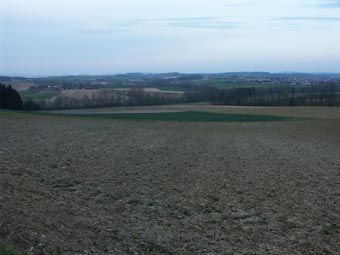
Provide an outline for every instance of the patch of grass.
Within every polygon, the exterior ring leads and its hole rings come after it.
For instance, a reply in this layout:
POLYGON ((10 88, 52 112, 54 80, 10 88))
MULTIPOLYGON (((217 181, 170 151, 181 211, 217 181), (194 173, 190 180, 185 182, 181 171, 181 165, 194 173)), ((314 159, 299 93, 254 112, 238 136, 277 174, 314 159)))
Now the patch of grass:
POLYGON ((33 112, 29 112, 21 111, 10 110, 0 109, 0 117, 9 117, 20 118, 37 116, 37 114, 33 112))
POLYGON ((159 88, 162 91, 174 91, 183 92, 187 90, 188 89, 187 86, 159 86, 155 88, 159 88))
POLYGON ((216 79, 209 79, 207 80, 193 80, 192 83, 199 86, 205 85, 203 86, 211 85, 216 87, 220 89, 226 89, 244 87, 242 88, 248 87, 252 87, 265 88, 279 86, 285 86, 285 84, 275 83, 255 83, 235 82, 226 80, 216 79))
POLYGON ((22 92, 20 92, 20 94, 23 100, 26 100, 31 99, 35 101, 43 100, 45 99, 49 99, 61 93, 57 91, 42 91, 38 92, 24 91, 22 92))
POLYGON ((222 113, 202 112, 195 111, 179 112, 150 113, 123 113, 101 114, 63 114, 40 112, 30 112, 16 111, 0 110, 0 117, 13 117, 17 118, 46 116, 53 117, 80 118, 101 119, 126 120, 154 121, 172 121, 197 122, 201 121, 206 122, 266 122, 275 121, 296 120, 301 118, 286 117, 282 116, 264 115, 238 114, 226 114, 222 113))
POLYGON ((255 115, 233 114, 214 113, 208 112, 203 112, 189 111, 187 112, 183 112, 149 113, 128 113, 106 114, 82 114, 72 115, 75 116, 93 118, 109 119, 128 120, 143 120, 166 121, 187 121, 191 122, 198 121, 231 122, 259 122, 276 121, 280 121, 287 120, 292 118, 287 117, 264 115, 255 115))
POLYGON ((24 255, 21 253, 17 253, 19 252, 14 251, 8 247, 4 245, 1 245, 0 243, 0 255, 24 255))

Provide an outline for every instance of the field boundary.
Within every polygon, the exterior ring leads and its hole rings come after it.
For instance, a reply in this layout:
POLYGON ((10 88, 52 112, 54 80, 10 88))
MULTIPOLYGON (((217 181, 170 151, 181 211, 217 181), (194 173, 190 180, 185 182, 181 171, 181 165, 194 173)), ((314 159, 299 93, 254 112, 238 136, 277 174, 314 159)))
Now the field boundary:
POLYGON ((98 119, 113 120, 136 121, 167 121, 190 122, 270 122, 277 121, 300 120, 306 120, 306 118, 301 118, 281 116, 271 115, 242 114, 216 113, 213 112, 197 111, 169 112, 143 113, 114 113, 92 114, 67 114, 57 113, 35 112, 9 111, 4 110, 6 111, 0 111, 0 116, 18 117, 35 116, 49 116, 56 117, 75 118, 98 119))

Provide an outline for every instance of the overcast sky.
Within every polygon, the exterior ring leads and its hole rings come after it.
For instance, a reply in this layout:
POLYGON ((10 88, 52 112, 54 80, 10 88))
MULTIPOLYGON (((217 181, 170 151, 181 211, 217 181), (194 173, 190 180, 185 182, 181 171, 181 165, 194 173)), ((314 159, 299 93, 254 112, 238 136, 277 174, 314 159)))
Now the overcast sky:
POLYGON ((80 74, 109 74, 131 72, 217 72, 240 71, 269 71, 340 72, 340 0, 288 0, 282 1, 266 0, 110 0, 0 0, 0 74, 41 75, 80 74))

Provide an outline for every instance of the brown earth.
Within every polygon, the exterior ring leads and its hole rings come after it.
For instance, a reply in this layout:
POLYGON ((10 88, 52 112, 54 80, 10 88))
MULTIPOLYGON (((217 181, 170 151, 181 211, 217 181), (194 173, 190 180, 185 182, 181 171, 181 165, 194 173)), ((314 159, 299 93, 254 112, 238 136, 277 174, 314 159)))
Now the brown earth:
POLYGON ((24 82, 19 82, 13 81, 15 82, 6 82, 5 84, 11 85, 11 86, 19 92, 25 91, 34 86, 34 83, 24 82))
POLYGON ((256 123, 157 122, 98 120, 42 116, 12 117, 7 115, 0 118, 0 243, 4 243, 24 252, 37 254, 340 254, 340 120, 314 120, 256 123))

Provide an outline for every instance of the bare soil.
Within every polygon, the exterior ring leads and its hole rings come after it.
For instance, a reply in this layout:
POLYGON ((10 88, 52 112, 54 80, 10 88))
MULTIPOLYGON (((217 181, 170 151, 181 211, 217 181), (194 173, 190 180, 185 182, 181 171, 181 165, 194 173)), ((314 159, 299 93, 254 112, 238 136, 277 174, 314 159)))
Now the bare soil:
POLYGON ((340 120, 316 120, 252 123, 157 122, 98 120, 43 116, 12 117, 8 115, 0 117, 0 242, 29 254, 340 254, 340 120))

